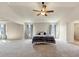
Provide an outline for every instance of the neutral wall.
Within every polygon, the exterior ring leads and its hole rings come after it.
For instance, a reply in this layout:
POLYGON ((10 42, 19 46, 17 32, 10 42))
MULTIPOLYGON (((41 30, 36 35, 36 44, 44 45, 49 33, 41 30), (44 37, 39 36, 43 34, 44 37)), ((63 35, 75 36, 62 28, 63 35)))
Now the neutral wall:
POLYGON ((74 33, 75 35, 74 30, 75 29, 74 26, 75 23, 73 22, 69 22, 67 23, 63 23, 66 25, 63 25, 64 30, 63 28, 64 31, 60 31, 62 32, 62 36, 64 36, 64 39, 65 38, 67 42, 74 42, 74 33), (66 26, 66 27, 65 28, 65 26, 66 26), (66 35, 64 35, 64 34, 65 34, 66 35))
POLYGON ((75 23, 71 22, 67 24, 67 41, 70 42, 74 42, 74 24, 75 23))
POLYGON ((49 29, 49 25, 51 24, 48 23, 34 23, 33 26, 33 35, 34 35, 40 32, 47 32, 48 34, 49 29))
MULTIPOLYGON (((7 38, 10 39, 21 39, 25 36, 23 36, 24 34, 23 30, 24 32, 23 25, 11 22, 8 22, 7 25, 7 38)), ((52 23, 34 23, 33 26, 33 35, 37 34, 37 33, 42 31, 49 32, 49 25, 52 23)), ((56 35, 60 38, 58 39, 66 40, 66 33, 67 35, 66 31, 67 32, 66 28, 66 24, 64 23, 58 23, 57 27, 57 31, 56 35)))
POLYGON ((56 38, 59 39, 60 33, 60 24, 58 22, 56 25, 56 38))
POLYGON ((74 23, 72 22, 67 23, 63 22, 61 22, 59 23, 60 29, 59 39, 63 41, 63 40, 69 42, 74 42, 74 23))
POLYGON ((7 27, 6 31, 7 35, 7 39, 22 39, 23 37, 23 25, 12 22, 8 22, 6 25, 7 27))
POLYGON ((79 42, 79 23, 75 23, 74 26, 74 40, 78 40, 79 42))
POLYGON ((66 34, 67 36, 67 24, 62 22, 61 22, 59 24, 59 39, 65 41, 66 41, 67 37, 66 34))

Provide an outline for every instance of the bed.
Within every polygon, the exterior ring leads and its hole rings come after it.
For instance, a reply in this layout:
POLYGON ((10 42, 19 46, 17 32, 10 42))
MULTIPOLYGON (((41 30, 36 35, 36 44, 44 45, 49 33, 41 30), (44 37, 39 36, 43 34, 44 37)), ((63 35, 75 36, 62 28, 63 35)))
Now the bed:
POLYGON ((32 42, 32 43, 36 43, 34 44, 39 43, 54 43, 55 45, 56 41, 55 43, 55 38, 53 36, 45 35, 37 35, 33 37, 32 42))

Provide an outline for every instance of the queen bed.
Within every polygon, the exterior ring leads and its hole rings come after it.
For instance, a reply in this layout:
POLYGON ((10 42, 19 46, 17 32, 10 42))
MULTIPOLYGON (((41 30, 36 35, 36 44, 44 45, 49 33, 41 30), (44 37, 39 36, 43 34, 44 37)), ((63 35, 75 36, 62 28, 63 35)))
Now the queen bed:
POLYGON ((32 40, 32 43, 36 43, 34 44, 41 43, 56 43, 55 40, 56 39, 52 36, 48 35, 35 35, 32 40))

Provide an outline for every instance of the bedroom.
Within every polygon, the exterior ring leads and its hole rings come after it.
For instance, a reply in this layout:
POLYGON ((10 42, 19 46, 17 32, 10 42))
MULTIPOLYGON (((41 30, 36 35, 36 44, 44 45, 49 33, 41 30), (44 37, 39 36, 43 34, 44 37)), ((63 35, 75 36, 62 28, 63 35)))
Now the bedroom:
POLYGON ((79 41, 75 42, 74 37, 74 23, 78 23, 78 17, 79 17, 78 15, 79 11, 78 13, 79 8, 76 6, 79 6, 79 3, 75 2, 72 3, 68 2, 70 3, 62 2, 64 3, 58 2, 59 3, 53 2, 45 2, 46 6, 47 4, 48 10, 54 10, 54 12, 52 13, 48 13, 48 14, 44 16, 43 14, 43 16, 41 15, 37 16, 38 12, 34 12, 33 9, 40 10, 41 5, 42 7, 42 2, 15 2, 17 3, 13 2, 6 2, 4 3, 0 2, 0 31, 1 31, 0 34, 0 48, 3 48, 1 49, 0 50, 0 56, 18 56, 16 57, 20 56, 20 57, 24 56, 27 57, 25 56, 38 57, 38 56, 42 57, 47 56, 45 57, 53 56, 51 57, 56 56, 79 56, 79 52, 78 54, 77 52, 79 48, 78 45, 79 41), (35 47, 32 43, 33 37, 38 35, 38 32, 39 34, 40 32, 43 37, 45 32, 47 36, 53 35, 51 36, 53 36, 55 41, 57 42, 54 45, 53 43, 49 45, 50 44, 46 45, 45 44, 35 45, 35 47), (72 50, 75 53, 73 54, 72 55, 72 50), (32 4, 33 6, 33 7, 31 6, 32 4))

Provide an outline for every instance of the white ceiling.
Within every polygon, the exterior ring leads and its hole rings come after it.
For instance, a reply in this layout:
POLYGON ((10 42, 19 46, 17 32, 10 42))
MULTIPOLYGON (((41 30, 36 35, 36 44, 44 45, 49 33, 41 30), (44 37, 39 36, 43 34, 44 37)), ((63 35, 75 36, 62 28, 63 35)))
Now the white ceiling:
POLYGON ((3 2, 5 3, 0 2, 0 19, 3 20, 8 20, 13 21, 17 23, 21 23, 19 24, 26 22, 53 22, 60 21, 64 21, 68 22, 74 20, 78 20, 79 18, 79 3, 77 2, 68 2, 70 3, 66 2, 47 2, 44 4, 46 4, 48 8, 46 9, 51 10, 53 9, 55 12, 50 14, 47 15, 49 16, 36 16, 37 13, 32 11, 33 9, 37 9, 40 10, 41 4, 41 2, 3 2))

